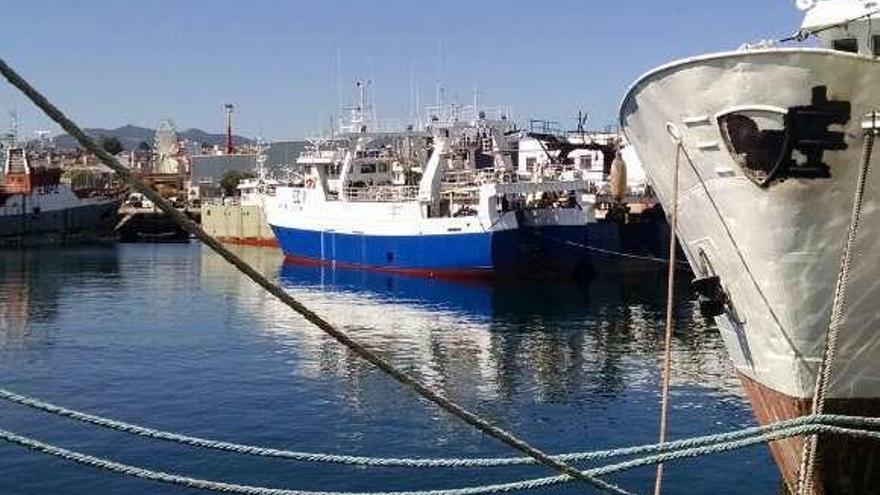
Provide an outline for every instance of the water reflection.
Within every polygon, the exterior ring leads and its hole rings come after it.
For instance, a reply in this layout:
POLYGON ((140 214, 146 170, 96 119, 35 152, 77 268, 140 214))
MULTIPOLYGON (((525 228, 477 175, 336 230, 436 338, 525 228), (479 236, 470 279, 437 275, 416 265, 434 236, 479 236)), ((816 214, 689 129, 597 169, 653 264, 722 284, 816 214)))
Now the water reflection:
MULTIPOLYGON (((532 395, 537 402, 569 402, 587 398, 591 401, 613 400, 626 391, 656 392, 665 310, 665 272, 662 267, 629 271, 625 265, 612 265, 589 281, 460 282, 327 267, 285 263, 276 252, 243 248, 239 252, 268 274, 275 273, 292 294, 375 351, 455 399, 502 403, 523 392, 532 395)), ((315 379, 332 375, 347 385, 353 403, 376 394, 368 389, 371 367, 316 330, 306 329, 286 308, 274 301, 259 297, 259 289, 247 283, 222 289, 244 291, 250 294, 236 299, 248 302, 252 316, 263 322, 255 326, 296 357, 290 361, 296 373, 315 379)), ((676 385, 711 388, 725 394, 738 395, 740 391, 716 332, 699 317, 685 279, 677 287, 679 325, 674 345, 676 385)), ((214 256, 203 256, 203 273, 225 269, 214 256)))
POLYGON ((65 297, 74 297, 85 289, 96 284, 111 288, 119 282, 119 266, 116 249, 109 246, 85 248, 65 249, 56 248, 0 250, 0 340, 0 345, 7 345, 14 342, 24 343, 32 325, 50 323, 57 320, 65 297))
MULTIPOLYGON (((308 324, 209 251, 196 245, 136 245, 100 250, 66 250, 0 253, 0 303, 4 326, 0 334, 0 367, 5 387, 79 409, 171 431, 254 444, 363 455, 434 457, 511 455, 508 450, 420 400, 308 324)), ((261 271, 279 279, 293 295, 366 344, 456 400, 554 453, 629 445, 656 439, 660 352, 665 303, 665 272, 617 266, 588 282, 462 283, 284 264, 278 251, 247 247, 238 251, 261 271)), ((412 473, 294 464, 192 451, 163 443, 139 441, 2 403, 3 426, 74 450, 205 478, 316 490, 379 491, 446 487, 507 481, 528 473, 436 471, 412 473)), ((679 289, 679 330, 675 343, 675 393, 671 435, 680 438, 753 424, 714 329, 697 319, 686 282, 679 289)), ((79 492, 109 495, 172 493, 172 489, 121 477, 107 476, 0 444, 0 493, 33 494, 79 492)), ((739 453, 672 468, 669 491, 690 494, 713 492, 714 487, 744 486, 759 494, 779 481, 768 454, 739 453)), ((642 493, 651 485, 651 469, 626 475, 626 484, 642 493)), ((581 492, 574 485, 558 493, 581 492)))

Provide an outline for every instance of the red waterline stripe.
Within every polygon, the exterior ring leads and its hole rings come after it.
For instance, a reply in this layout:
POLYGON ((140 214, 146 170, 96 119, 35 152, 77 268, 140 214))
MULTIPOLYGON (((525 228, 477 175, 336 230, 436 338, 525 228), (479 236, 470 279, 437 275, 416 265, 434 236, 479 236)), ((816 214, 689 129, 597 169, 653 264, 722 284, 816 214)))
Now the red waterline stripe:
POLYGON ((218 240, 224 243, 237 245, 241 245, 261 247, 280 247, 276 238, 250 238, 228 237, 218 237, 218 240))
POLYGON ((486 279, 495 276, 495 271, 491 268, 449 269, 422 269, 387 267, 342 262, 330 260, 321 260, 313 258, 293 255, 285 255, 285 263, 304 266, 332 266, 336 268, 350 269, 373 272, 391 273, 411 276, 453 280, 486 279))

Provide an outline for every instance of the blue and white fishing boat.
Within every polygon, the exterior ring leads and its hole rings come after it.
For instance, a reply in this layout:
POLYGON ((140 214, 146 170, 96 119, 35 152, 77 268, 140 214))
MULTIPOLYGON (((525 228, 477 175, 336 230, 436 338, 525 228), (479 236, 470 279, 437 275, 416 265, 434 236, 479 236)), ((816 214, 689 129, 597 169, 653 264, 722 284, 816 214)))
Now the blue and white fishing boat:
MULTIPOLYGON (((516 128, 501 110, 478 110, 476 106, 449 105, 429 111, 430 119, 424 130, 389 133, 372 132, 362 95, 352 115, 350 133, 335 141, 337 150, 307 150, 301 160, 297 185, 275 188, 275 195, 264 197, 267 219, 288 259, 433 276, 478 276, 517 269, 535 260, 528 254, 535 246, 523 244, 523 226, 563 229, 566 237, 583 242, 588 219, 583 210, 580 191, 587 191, 588 185, 584 180, 519 182, 514 165, 516 128), (534 198, 540 198, 540 208, 535 208, 534 198)), ((563 269, 573 269, 567 259, 563 269)))

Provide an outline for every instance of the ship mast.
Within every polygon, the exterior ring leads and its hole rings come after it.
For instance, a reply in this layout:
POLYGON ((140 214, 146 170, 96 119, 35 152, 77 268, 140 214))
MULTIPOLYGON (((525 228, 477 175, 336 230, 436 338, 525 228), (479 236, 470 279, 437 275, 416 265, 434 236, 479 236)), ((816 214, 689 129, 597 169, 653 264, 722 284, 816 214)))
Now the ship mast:
POLYGON ((355 106, 344 109, 350 112, 349 120, 347 124, 340 123, 340 131, 345 132, 362 133, 372 131, 374 117, 371 104, 368 102, 367 87, 368 81, 359 79, 355 82, 357 94, 355 106))
POLYGON ((266 179, 267 171, 265 165, 267 158, 266 152, 268 147, 262 137, 257 137, 257 153, 256 162, 257 166, 256 173, 261 185, 266 179))
POLYGON ((18 142, 19 120, 18 116, 17 111, 13 110, 10 114, 11 119, 10 130, 10 148, 16 147, 18 142))

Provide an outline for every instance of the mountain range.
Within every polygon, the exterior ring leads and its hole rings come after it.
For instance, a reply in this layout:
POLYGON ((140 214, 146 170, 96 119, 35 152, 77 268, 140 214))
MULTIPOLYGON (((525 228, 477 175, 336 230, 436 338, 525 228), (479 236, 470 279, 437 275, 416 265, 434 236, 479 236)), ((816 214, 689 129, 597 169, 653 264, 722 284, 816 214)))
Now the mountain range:
MULTIPOLYGON (((132 125, 126 125, 115 129, 93 128, 88 128, 84 131, 93 138, 110 137, 117 138, 126 150, 132 150, 138 148, 143 141, 153 144, 156 130, 132 125)), ((177 132, 179 138, 189 140, 208 145, 225 145, 226 134, 222 133, 211 133, 198 129, 189 129, 177 132)), ((74 138, 67 134, 61 134, 54 138, 55 146, 64 149, 70 149, 79 147, 74 138)), ((233 138, 235 144, 252 144, 254 140, 235 135, 233 138)))

